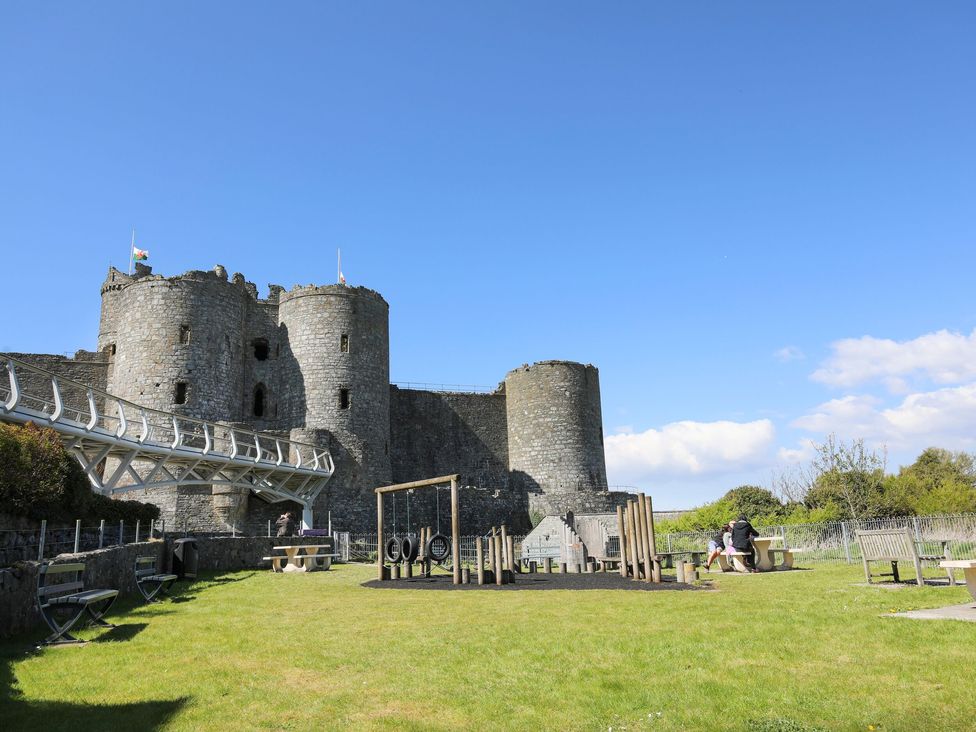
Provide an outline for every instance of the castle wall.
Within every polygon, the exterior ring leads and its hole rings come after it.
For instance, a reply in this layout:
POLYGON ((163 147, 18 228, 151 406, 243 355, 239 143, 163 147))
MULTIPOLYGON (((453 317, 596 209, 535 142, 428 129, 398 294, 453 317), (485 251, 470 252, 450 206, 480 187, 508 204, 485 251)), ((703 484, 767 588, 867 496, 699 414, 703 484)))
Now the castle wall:
MULTIPOLYGON (((71 358, 59 355, 45 354, 10 353, 9 355, 34 366, 52 372, 60 377, 71 379, 100 390, 106 391, 109 362, 107 355, 80 350, 71 358)), ((53 394, 50 379, 46 376, 32 372, 21 370, 17 372, 22 391, 45 396, 50 400, 53 394)), ((75 387, 69 384, 59 381, 59 387, 66 408, 71 408, 88 410, 87 389, 75 387)), ((97 408, 104 409, 102 402, 97 399, 97 408)), ((30 405, 36 409, 41 405, 30 405)))
POLYGON ((512 370, 506 377, 509 460, 513 483, 528 492, 532 511, 540 513, 562 513, 568 506, 574 510, 599 511, 608 503, 598 371, 593 366, 561 361, 546 361, 512 370))
POLYGON ((281 394, 289 388, 289 381, 282 378, 283 373, 293 372, 295 367, 290 363, 287 349, 282 356, 282 339, 278 324, 278 306, 277 291, 273 289, 273 297, 265 301, 248 300, 245 310, 245 319, 243 357, 242 418, 248 422, 257 430, 278 429, 281 424, 281 394), (258 416, 256 410, 263 412, 258 416))
MULTIPOLYGON (((513 491, 509 480, 507 419, 504 394, 445 393, 402 389, 391 386, 391 447, 393 482, 398 483, 456 473, 460 473, 460 520, 465 533, 481 533, 501 524, 524 528, 528 526, 527 504, 524 495, 513 491)), ((411 499, 414 513, 419 521, 435 521, 437 513, 436 498, 430 489, 415 492, 411 499)), ((449 527, 449 493, 441 490, 442 531, 449 527)))

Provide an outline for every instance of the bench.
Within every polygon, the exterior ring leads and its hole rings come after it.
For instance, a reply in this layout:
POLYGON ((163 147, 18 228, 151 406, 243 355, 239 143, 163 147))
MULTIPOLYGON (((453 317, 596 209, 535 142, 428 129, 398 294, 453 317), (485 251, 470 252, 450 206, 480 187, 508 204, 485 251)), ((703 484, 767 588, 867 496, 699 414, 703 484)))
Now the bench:
POLYGON ((38 577, 37 600, 40 614, 54 633, 42 642, 46 645, 58 645, 84 642, 72 636, 69 632, 83 616, 87 615, 90 622, 103 627, 116 627, 102 619, 117 597, 120 591, 111 589, 85 589, 82 579, 85 563, 49 564, 40 565, 38 577), (64 616, 64 620, 59 620, 58 615, 64 616))
POLYGON ((697 567, 702 565, 703 558, 707 556, 708 552, 699 550, 690 550, 686 551, 658 552, 656 556, 661 563, 663 568, 674 568, 674 557, 691 556, 691 563, 697 567))
MULTIPOLYGON (((939 561, 945 559, 946 544, 943 544, 943 555, 924 555, 919 553, 911 531, 907 526, 899 529, 855 530, 855 539, 860 549, 867 583, 871 584, 872 576, 869 563, 873 561, 890 562, 892 569, 890 574, 883 573, 876 576, 891 576, 895 582, 899 582, 898 561, 911 562, 915 570, 917 585, 921 586, 924 584, 921 561, 939 561)), ((947 568, 950 582, 954 583, 951 569, 947 568)))
POLYGON ((794 560, 794 554, 800 550, 788 548, 771 548, 767 550, 771 555, 782 554, 782 557, 780 563, 776 565, 776 569, 788 570, 793 568, 794 560))
POLYGON ((970 593, 974 600, 976 600, 976 560, 969 559, 967 560, 949 560, 940 562, 940 567, 947 570, 951 578, 953 569, 963 569, 967 586, 970 593))
POLYGON ((157 557, 153 555, 137 556, 135 562, 135 574, 137 588, 147 603, 155 602, 158 594, 166 594, 170 586, 178 579, 178 575, 158 573, 156 567, 157 557))

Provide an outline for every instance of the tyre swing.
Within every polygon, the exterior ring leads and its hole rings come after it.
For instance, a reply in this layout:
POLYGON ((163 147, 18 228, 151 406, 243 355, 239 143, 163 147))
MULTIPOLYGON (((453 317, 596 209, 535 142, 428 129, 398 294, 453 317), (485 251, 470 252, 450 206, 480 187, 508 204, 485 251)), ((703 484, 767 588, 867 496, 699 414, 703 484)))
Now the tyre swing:
POLYGON ((397 536, 396 501, 396 494, 393 495, 393 535, 385 542, 384 553, 387 560, 395 564, 401 561, 403 555, 402 548, 402 541, 397 536))
POLYGON ((429 537, 426 543, 425 552, 425 557, 428 558, 438 565, 442 565, 451 555, 451 543, 449 538, 440 532, 440 525, 439 486, 435 486, 436 517, 437 525, 436 533, 429 537))

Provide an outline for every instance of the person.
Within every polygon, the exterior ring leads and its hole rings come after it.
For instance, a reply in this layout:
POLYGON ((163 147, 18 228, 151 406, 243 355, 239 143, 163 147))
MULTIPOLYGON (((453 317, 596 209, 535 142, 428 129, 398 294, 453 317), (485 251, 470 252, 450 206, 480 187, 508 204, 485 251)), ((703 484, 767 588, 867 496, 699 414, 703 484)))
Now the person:
POLYGON ((708 555, 704 567, 706 572, 710 571, 710 566, 725 549, 726 545, 726 539, 728 526, 725 525, 717 530, 719 531, 708 541, 708 555))
POLYGON ((732 527, 731 533, 732 545, 736 551, 741 552, 746 554, 744 561, 747 568, 750 572, 756 572, 752 539, 759 536, 758 532, 754 528, 745 515, 740 515, 738 519, 732 527))
POLYGON ((276 522, 277 532, 276 537, 286 537, 294 535, 295 523, 293 516, 291 512, 284 512, 276 522))

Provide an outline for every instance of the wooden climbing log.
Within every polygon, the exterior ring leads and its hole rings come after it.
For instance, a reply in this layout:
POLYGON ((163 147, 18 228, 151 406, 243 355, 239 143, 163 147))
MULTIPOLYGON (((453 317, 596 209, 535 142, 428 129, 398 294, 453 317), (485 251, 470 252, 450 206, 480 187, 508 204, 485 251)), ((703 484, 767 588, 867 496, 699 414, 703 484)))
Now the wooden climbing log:
POLYGON ((502 562, 503 568, 510 568, 511 558, 508 553, 508 536, 507 527, 502 523, 500 530, 502 553, 502 562))
POLYGON ((512 536, 507 536, 507 543, 508 568, 513 574, 516 570, 515 550, 514 537, 512 536))
POLYGON ((627 562, 626 539, 626 534, 624 524, 624 512, 622 506, 617 506, 616 511, 617 515, 618 533, 618 539, 620 559, 619 570, 621 576, 626 578, 627 574, 627 562))
POLYGON ((648 525, 648 530, 650 550, 653 562, 652 569, 652 581, 655 583, 661 583, 662 579, 661 574, 661 564, 657 554, 652 502, 652 498, 648 494, 645 501, 645 509, 648 525))
POLYGON ((386 579, 385 574, 384 554, 385 550, 385 544, 383 532, 383 495, 377 492, 377 564, 378 580, 382 581, 386 579))
POLYGON ((502 560, 501 535, 496 535, 493 537, 495 558, 495 565, 493 568, 494 574, 496 581, 496 585, 500 586, 504 584, 504 576, 502 560))
POLYGON ((476 538, 476 553, 477 575, 477 581, 478 585, 484 585, 485 581, 484 566, 484 561, 483 540, 480 536, 476 538))
POLYGON ((543 565, 544 573, 548 574, 552 574, 552 561, 551 557, 545 557, 543 560, 543 565))
POLYGON ((638 538, 636 526, 636 512, 635 503, 632 499, 627 501, 627 527, 630 541, 629 544, 634 579, 639 579, 640 569, 639 565, 638 538))
POLYGON ((644 544, 643 550, 644 558, 643 565, 644 569, 645 581, 652 582, 652 561, 653 557, 650 544, 649 531, 646 515, 646 506, 644 494, 638 494, 639 516, 641 523, 641 533, 644 544))
POLYGON ((460 534, 457 475, 453 475, 450 480, 451 494, 452 547, 452 555, 453 585, 459 585, 461 580, 460 571, 460 534))

